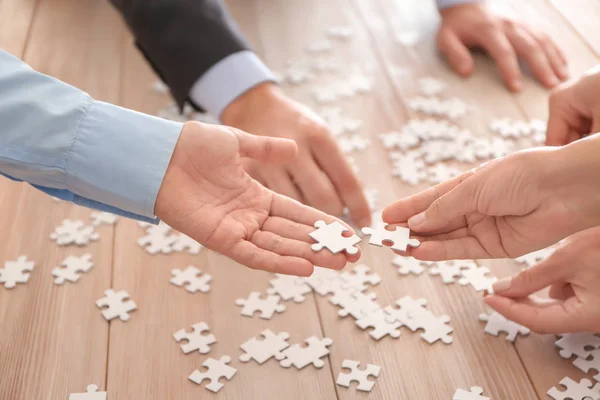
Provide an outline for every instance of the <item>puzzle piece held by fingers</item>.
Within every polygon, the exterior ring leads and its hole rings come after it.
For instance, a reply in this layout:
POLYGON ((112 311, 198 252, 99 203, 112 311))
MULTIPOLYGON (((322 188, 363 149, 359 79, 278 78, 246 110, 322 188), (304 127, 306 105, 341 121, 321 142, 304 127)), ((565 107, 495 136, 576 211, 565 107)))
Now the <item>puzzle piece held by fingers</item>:
POLYGON ((370 235, 369 244, 375 245, 381 247, 387 242, 393 243, 390 247, 394 250, 404 252, 406 251, 408 247, 417 247, 420 245, 420 241, 414 238, 410 238, 410 229, 398 226, 392 231, 387 229, 387 224, 374 229, 370 227, 365 227, 361 230, 363 234, 370 235))
POLYGON ((312 244, 311 248, 314 251, 319 251, 325 248, 329 249, 334 254, 344 251, 351 255, 358 254, 358 249, 355 245, 362 241, 356 234, 349 237, 345 237, 341 234, 349 230, 337 220, 327 225, 324 221, 320 220, 313 225, 318 229, 309 234, 309 236, 319 243, 312 244))

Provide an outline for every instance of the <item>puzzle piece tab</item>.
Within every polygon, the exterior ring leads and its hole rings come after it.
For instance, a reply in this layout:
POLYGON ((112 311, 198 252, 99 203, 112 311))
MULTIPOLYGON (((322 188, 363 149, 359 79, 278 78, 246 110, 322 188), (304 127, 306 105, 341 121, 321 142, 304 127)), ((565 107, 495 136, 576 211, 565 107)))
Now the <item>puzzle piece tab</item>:
POLYGON ((369 392, 373 389, 376 381, 367 379, 371 376, 378 378, 382 367, 376 365, 368 364, 365 369, 359 369, 360 361, 344 360, 341 368, 351 370, 348 373, 340 372, 337 377, 336 384, 348 388, 353 381, 358 382, 356 389, 360 391, 369 392))

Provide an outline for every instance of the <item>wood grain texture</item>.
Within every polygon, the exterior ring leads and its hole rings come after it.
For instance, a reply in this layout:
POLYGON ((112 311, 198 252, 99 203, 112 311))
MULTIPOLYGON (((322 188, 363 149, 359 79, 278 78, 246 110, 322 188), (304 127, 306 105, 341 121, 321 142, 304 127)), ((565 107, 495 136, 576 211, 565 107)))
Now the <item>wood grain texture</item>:
POLYGON ((572 28, 578 32, 588 46, 593 49, 596 54, 600 57, 600 29, 598 25, 598 19, 600 16, 600 3, 593 0, 546 0, 552 4, 566 21, 570 24, 572 28))
MULTIPOLYGON (((583 376, 556 352, 553 336, 534 335, 518 339, 515 345, 483 333, 483 324, 476 318, 484 309, 481 296, 468 286, 444 285, 438 277, 428 275, 400 277, 391 263, 392 252, 363 244, 363 262, 381 275, 384 281, 373 289, 383 307, 406 295, 428 298, 431 311, 452 317, 454 344, 428 344, 405 328, 398 340, 386 338, 376 342, 349 317, 341 318, 329 300, 310 294, 304 303, 285 302, 288 309, 269 321, 241 316, 235 300, 255 290, 265 292, 273 275, 244 268, 206 249, 199 255, 180 254, 149 256, 135 242, 144 232, 135 222, 120 220, 115 227, 100 227, 101 240, 84 248, 58 248, 47 236, 63 218, 79 218, 88 222, 90 211, 55 201, 27 186, 1 180, 0 189, 0 264, 23 254, 38 262, 29 283, 9 291, 0 286, 0 399, 67 399, 70 392, 82 392, 90 382, 108 390, 109 399, 190 399, 203 398, 244 399, 450 399, 457 387, 483 386, 486 395, 496 400, 546 399, 545 391, 566 375, 576 378, 583 376), (274 359, 262 365, 238 362, 240 344, 266 329, 291 332, 290 343, 298 343, 312 335, 334 339, 324 368, 282 369, 274 359), (218 358, 229 354, 238 373, 217 396, 190 382, 186 377, 208 357, 218 358), (382 372, 370 395, 334 385, 344 358, 382 366, 382 372), (109 288, 127 290, 138 306, 128 322, 105 322, 94 303, 109 288), (218 340, 209 354, 183 354, 172 333, 204 320, 218 340), (96 266, 76 284, 54 285, 49 271, 69 254, 92 253, 96 266), (193 294, 170 284, 171 269, 194 265, 213 276, 210 292, 193 294)), ((449 84, 447 92, 464 100, 473 108, 457 123, 480 136, 490 135, 487 124, 495 117, 532 118, 547 116, 547 91, 528 77, 523 94, 511 95, 504 87, 491 60, 476 55, 477 72, 467 81, 456 77, 436 50, 434 39, 438 18, 431 2, 351 0, 231 0, 226 3, 256 51, 273 69, 281 71, 289 59, 305 56, 304 47, 325 37, 324 30, 329 25, 352 25, 356 33, 352 42, 335 42, 335 53, 347 71, 361 71, 376 79, 373 93, 338 102, 349 116, 365 121, 361 132, 373 142, 367 152, 354 154, 366 187, 379 189, 381 207, 427 186, 409 187, 391 178, 387 154, 376 135, 401 128, 407 119, 422 116, 407 110, 403 102, 418 94, 417 78, 435 76, 449 84), (393 40, 395 34, 416 33, 420 43, 414 47, 404 46, 393 40)), ((133 44, 133 40, 108 2, 65 0, 0 0, 0 46, 22 56, 35 68, 84 89, 97 98, 152 114, 172 101, 167 97, 150 89, 156 78, 133 44)), ((599 61, 593 50, 597 27, 589 25, 574 26, 581 9, 561 0, 505 1, 500 5, 541 24, 568 53, 572 74, 580 73, 599 61)), ((482 261, 500 278, 520 270, 513 261, 482 261)), ((286 91, 295 98, 317 109, 309 87, 286 87, 286 91)), ((340 79, 339 74, 322 74, 314 86, 340 79)), ((591 1, 580 0, 576 3, 596 11, 591 1)))

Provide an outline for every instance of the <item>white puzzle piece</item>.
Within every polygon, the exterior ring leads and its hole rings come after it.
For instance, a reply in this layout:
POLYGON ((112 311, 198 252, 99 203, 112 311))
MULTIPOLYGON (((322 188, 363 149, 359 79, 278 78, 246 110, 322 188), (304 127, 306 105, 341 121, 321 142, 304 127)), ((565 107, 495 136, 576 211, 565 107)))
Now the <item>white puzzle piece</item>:
POLYGON ((378 378, 382 367, 368 363, 364 369, 359 368, 360 362, 351 360, 343 360, 342 369, 350 370, 348 373, 340 372, 337 377, 336 384, 343 387, 349 388, 352 381, 358 382, 356 389, 360 391, 369 392, 373 389, 375 382, 374 380, 369 380, 370 375, 371 377, 378 378))
POLYGON ((411 132, 406 132, 390 132, 378 135, 384 147, 389 150, 393 149, 397 149, 405 151, 413 148, 419 145, 420 139, 417 135, 411 132))
POLYGON ((367 284, 372 285, 377 285, 381 282, 381 278, 376 272, 372 272, 371 268, 365 265, 361 264, 354 267, 351 272, 347 271, 340 273, 340 277, 345 283, 341 286, 345 289, 355 289, 362 292, 367 289, 367 284))
POLYGON ((490 398, 483 396, 483 388, 474 386, 476 387, 470 387, 470 391, 466 391, 462 389, 457 389, 452 398, 452 400, 490 400, 490 398))
POLYGON ((313 43, 306 47, 306 50, 311 53, 326 53, 330 52, 333 48, 333 44, 328 40, 322 40, 313 43))
POLYGON ((410 185, 417 185, 427 178, 427 173, 425 169, 425 164, 421 157, 420 153, 416 152, 411 152, 406 154, 393 152, 389 155, 392 162, 392 176, 397 177, 403 182, 410 185))
POLYGON ((600 400, 600 383, 593 386, 591 381, 587 379, 583 379, 579 382, 577 382, 568 377, 564 377, 560 382, 560 384, 568 389, 564 391, 560 391, 555 387, 551 388, 547 393, 553 400, 600 400))
POLYGON ((206 368, 206 372, 201 372, 197 369, 187 378, 191 381, 199 385, 205 380, 210 380, 209 384, 205 385, 206 389, 216 393, 225 385, 218 381, 220 378, 224 378, 228 380, 231 380, 238 370, 228 365, 231 361, 230 356, 223 356, 218 360, 210 358, 203 362, 202 366, 206 368))
POLYGON ((94 226, 86 226, 83 221, 66 219, 50 234, 50 238, 56 242, 60 246, 65 246, 74 244, 80 246, 86 245, 91 241, 99 240, 99 234, 94 230, 94 226))
POLYGON ((59 266, 52 269, 51 274, 55 277, 54 284, 61 285, 68 281, 74 283, 78 281, 82 273, 87 273, 93 266, 92 258, 91 254, 86 254, 80 257, 70 255, 59 266))
POLYGON ((356 151, 363 151, 368 148, 370 144, 370 140, 363 137, 357 134, 355 134, 349 137, 343 137, 339 139, 339 145, 343 153, 348 153, 356 151))
POLYGON ((173 244, 177 241, 177 236, 170 233, 171 229, 167 224, 162 223, 158 225, 151 225, 146 228, 146 235, 137 240, 137 244, 146 250, 149 254, 154 255, 159 253, 166 254, 172 253, 173 249, 173 244))
POLYGON ((107 289, 104 297, 96 301, 97 308, 106 308, 102 310, 102 314, 106 320, 110 321, 115 318, 119 317, 121 321, 128 321, 130 317, 129 313, 137 309, 136 304, 130 298, 129 294, 125 291, 120 291, 116 292, 111 289, 107 289))
POLYGON ((462 271, 466 269, 473 269, 477 268, 477 264, 473 261, 469 260, 450 260, 448 261, 443 261, 434 263, 432 269, 431 267, 429 271, 430 275, 439 276, 441 277, 443 282, 446 284, 454 283, 458 278, 462 277, 462 271))
POLYGON ((427 77, 425 78, 421 78, 418 82, 420 90, 424 95, 428 96, 432 96, 437 95, 444 91, 447 86, 444 82, 438 79, 431 77, 427 77))
POLYGON ((512 321, 509 320, 500 314, 492 310, 491 314, 482 313, 479 317, 479 321, 486 321, 487 323, 484 330, 486 333, 497 337, 502 332, 506 332, 506 341, 514 342, 519 334, 523 335, 527 335, 531 332, 529 329, 512 321))
POLYGON ((191 352, 197 351, 202 354, 207 354, 210 350, 210 345, 216 343, 216 338, 211 334, 203 335, 203 332, 209 332, 209 328, 205 321, 192 325, 192 332, 186 332, 184 328, 176 332, 175 332, 173 336, 177 343, 185 340, 188 342, 180 345, 180 346, 184 354, 187 354, 191 352))
POLYGON ((600 349, 596 349, 591 352, 591 355, 587 358, 578 358, 573 361, 573 365, 574 365, 585 373, 589 373, 590 370, 594 370, 598 373, 592 377, 598 382, 600 382, 600 349))
POLYGON ((336 137, 346 133, 352 133, 357 131, 362 125, 362 121, 346 117, 342 113, 342 109, 339 107, 323 107, 319 112, 320 116, 326 121, 332 133, 336 137))
POLYGON ((397 321, 402 323, 402 326, 406 326, 413 332, 420 329, 424 331, 421 336, 424 340, 431 344, 439 340, 447 344, 453 343, 453 339, 449 334, 453 332, 453 328, 448 325, 450 318, 446 315, 436 316, 430 311, 425 308, 427 301, 424 299, 413 299, 407 296, 395 302, 400 307, 397 309, 387 306, 385 310, 389 316, 388 322, 397 321))
POLYGON ((600 335, 593 333, 587 333, 575 333, 563 334, 555 343, 556 346, 561 349, 559 353, 562 358, 569 359, 574 355, 584 359, 590 356, 593 350, 600 348, 600 335))
POLYGON ((91 384, 86 387, 86 393, 74 393, 69 395, 69 400, 107 400, 107 392, 97 392, 98 388, 97 385, 91 384))
POLYGON ((418 247, 420 244, 419 240, 410 237, 410 229, 398 226, 392 231, 387 229, 387 225, 375 229, 368 227, 362 228, 362 233, 366 235, 370 235, 369 244, 381 247, 387 242, 392 242, 391 248, 396 251, 405 252, 409 246, 412 247, 418 247))
POLYGON ((91 214, 92 224, 95 228, 96 227, 103 225, 113 225, 118 221, 118 217, 115 215, 111 213, 105 212, 92 212, 91 214))
POLYGON ((325 268, 315 267, 313 274, 309 278, 304 278, 307 284, 319 295, 324 296, 337 293, 339 291, 344 291, 346 286, 346 282, 342 280, 337 271, 325 268))
POLYGON ((173 242, 172 247, 173 250, 179 252, 187 251, 189 254, 196 255, 200 253, 203 248, 203 246, 188 236, 182 233, 178 233, 175 235, 177 239, 173 242))
POLYGON ((390 317, 384 309, 378 309, 374 311, 356 321, 356 325, 362 329, 373 328, 368 334, 375 340, 379 340, 385 336, 388 335, 393 338, 400 338, 400 333, 399 329, 403 324, 397 321, 392 322, 388 321, 390 317))
POLYGON ((345 41, 349 40, 353 37, 354 33, 354 29, 350 26, 336 25, 338 26, 331 26, 326 29, 326 34, 333 38, 345 41))
POLYGON ((489 272, 488 268, 484 267, 473 268, 465 269, 461 270, 462 276, 458 282, 461 285, 470 285, 478 292, 482 291, 486 291, 489 293, 493 293, 492 285, 497 281, 497 278, 493 276, 489 276, 489 272))
POLYGON ((242 306, 241 315, 249 317, 253 317, 256 312, 260 312, 259 317, 262 319, 271 319, 276 312, 279 313, 285 311, 286 307, 280 304, 280 297, 275 295, 268 295, 264 298, 261 298, 261 294, 258 292, 251 292, 247 299, 238 298, 235 302, 237 306, 242 306))
POLYGON ((515 260, 521 264, 525 265, 527 267, 531 267, 537 264, 552 255, 555 250, 553 246, 536 251, 527 254, 517 258, 515 260))
POLYGON ((446 181, 450 180, 460 175, 462 172, 461 170, 455 167, 448 166, 444 164, 440 163, 428 168, 429 181, 434 184, 442 183, 446 181))
POLYGON ((173 269, 171 272, 173 276, 170 281, 170 283, 181 288, 184 284, 186 290, 191 293, 201 292, 204 293, 208 292, 210 288, 209 284, 213 277, 209 274, 205 273, 193 266, 188 266, 185 270, 173 269))
POLYGON ((278 295, 284 301, 292 300, 297 303, 302 303, 305 299, 305 295, 312 292, 311 287, 306 283, 304 279, 295 276, 280 274, 274 274, 278 277, 269 281, 272 287, 267 290, 267 293, 273 295, 278 295))
POLYGON ((372 313, 381 308, 379 304, 375 300, 376 294, 372 292, 365 294, 351 288, 337 291, 329 299, 330 303, 335 305, 341 308, 338 313, 341 318, 350 315, 355 319, 359 319, 372 313))
POLYGON ((280 361, 280 365, 285 368, 289 368, 293 365, 296 369, 301 369, 310 364, 317 368, 322 368, 324 365, 324 361, 320 359, 329 354, 328 346, 332 345, 333 341, 328 338, 319 339, 313 336, 306 339, 307 346, 305 348, 299 344, 295 344, 283 351, 285 358, 280 361))
POLYGON ((0 283, 2 283, 6 289, 12 289, 19 283, 27 283, 34 268, 36 264, 32 261, 27 261, 27 256, 19 256, 16 261, 5 261, 4 268, 0 268, 0 283))
POLYGON ((425 270, 425 266, 433 265, 432 263, 419 260, 412 257, 398 256, 393 259, 392 263, 397 269, 399 274, 405 276, 410 274, 417 275, 422 274, 425 270))
POLYGON ((248 362, 252 360, 256 361, 258 364, 262 364, 274 356, 277 361, 286 358, 282 351, 290 346, 287 341, 289 338, 289 333, 285 332, 281 332, 277 334, 273 333, 270 329, 266 329, 259 334, 259 338, 254 337, 244 343, 240 347, 245 353, 240 356, 239 358, 241 362, 248 362))
POLYGON ((417 330, 417 325, 412 322, 414 322, 412 318, 422 313, 430 312, 426 308, 427 300, 422 298, 418 299, 414 299, 409 296, 406 296, 396 301, 397 308, 388 305, 385 310, 389 317, 388 322, 398 321, 404 326, 406 326, 413 331, 417 330))
POLYGON ((318 229, 309 234, 309 236, 318 242, 311 246, 313 251, 319 251, 326 248, 335 254, 345 251, 349 254, 353 255, 358 253, 358 248, 354 246, 362 240, 357 235, 353 235, 347 238, 341 235, 349 230, 337 220, 327 225, 324 221, 318 220, 313 226, 318 229))
POLYGON ((450 119, 456 119, 465 115, 468 110, 467 105, 461 100, 457 98, 443 99, 431 96, 432 97, 418 97, 407 100, 407 106, 410 110, 421 112, 428 115, 440 116, 444 116, 450 119))

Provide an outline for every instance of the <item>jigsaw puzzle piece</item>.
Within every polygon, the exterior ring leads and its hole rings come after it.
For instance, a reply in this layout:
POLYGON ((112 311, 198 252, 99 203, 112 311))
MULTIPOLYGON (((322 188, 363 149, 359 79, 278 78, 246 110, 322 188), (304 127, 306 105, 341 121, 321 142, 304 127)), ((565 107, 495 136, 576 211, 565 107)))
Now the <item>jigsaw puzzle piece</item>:
POLYGON ((204 335, 201 333, 210 331, 208 325, 204 322, 193 324, 192 327, 193 331, 189 333, 182 329, 174 333, 174 339, 178 342, 186 339, 187 344, 181 344, 180 346, 184 354, 187 354, 194 351, 197 351, 202 354, 207 354, 210 350, 210 345, 216 343, 216 339, 213 334, 204 335))
POLYGON ((360 391, 369 392, 373 389, 375 382, 368 379, 371 376, 377 378, 381 372, 381 367, 376 365, 368 364, 364 370, 359 368, 360 363, 358 361, 344 360, 341 368, 350 370, 349 373, 340 372, 336 380, 336 384, 343 387, 350 387, 350 383, 354 381, 358 383, 356 389, 360 391))
POLYGON ((369 244, 375 245, 381 247, 386 243, 392 243, 391 248, 397 251, 405 252, 409 246, 412 247, 418 247, 420 244, 419 240, 409 237, 410 229, 398 226, 392 231, 387 229, 387 224, 374 229, 370 227, 365 227, 361 230, 363 234, 371 236, 369 242, 369 244))
POLYGON ((259 364, 262 364, 274 356, 277 360, 281 360, 286 357, 281 351, 289 347, 287 340, 289 339, 289 333, 285 332, 281 332, 277 334, 268 329, 261 332, 260 337, 263 339, 252 338, 240 346, 245 353, 240 356, 239 358, 241 362, 247 362, 253 359, 259 364))
POLYGON ((343 233, 349 230, 337 220, 327 225, 324 221, 320 220, 315 222, 314 227, 318 229, 308 235, 316 241, 311 247, 313 251, 320 251, 325 248, 329 249, 334 254, 344 251, 351 255, 357 254, 359 250, 355 245, 359 243, 361 240, 356 234, 349 237, 343 236, 343 233))
POLYGON ((218 381, 222 378, 231 380, 238 370, 230 366, 226 365, 231 362, 231 358, 228 356, 224 356, 217 360, 209 357, 202 365, 208 369, 204 372, 196 370, 190 375, 188 379, 199 385, 205 380, 210 380, 210 383, 205 386, 206 389, 216 393, 225 385, 218 381))

